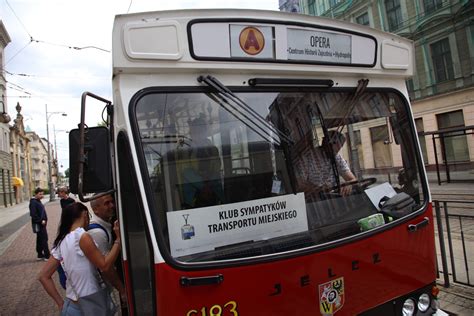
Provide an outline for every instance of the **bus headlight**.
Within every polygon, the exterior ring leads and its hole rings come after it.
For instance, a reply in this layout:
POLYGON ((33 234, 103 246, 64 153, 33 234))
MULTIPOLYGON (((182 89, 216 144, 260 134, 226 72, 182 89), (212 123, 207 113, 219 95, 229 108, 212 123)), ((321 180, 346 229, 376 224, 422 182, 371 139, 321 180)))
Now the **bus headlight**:
POLYGON ((414 315, 415 307, 415 302, 413 299, 409 298, 407 299, 406 299, 403 305, 402 311, 402 315, 406 316, 410 316, 414 315))
POLYGON ((430 298, 428 294, 424 293, 422 294, 421 294, 418 300, 418 305, 417 303, 418 309, 422 312, 426 312, 430 305, 430 298))

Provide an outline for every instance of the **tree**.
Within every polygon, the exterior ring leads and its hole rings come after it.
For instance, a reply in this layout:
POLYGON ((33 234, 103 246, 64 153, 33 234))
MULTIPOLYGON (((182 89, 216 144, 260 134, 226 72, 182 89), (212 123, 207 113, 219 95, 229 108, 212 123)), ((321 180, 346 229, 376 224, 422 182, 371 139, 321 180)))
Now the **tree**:
POLYGON ((68 167, 64 172, 66 178, 69 178, 69 175, 70 171, 68 167))

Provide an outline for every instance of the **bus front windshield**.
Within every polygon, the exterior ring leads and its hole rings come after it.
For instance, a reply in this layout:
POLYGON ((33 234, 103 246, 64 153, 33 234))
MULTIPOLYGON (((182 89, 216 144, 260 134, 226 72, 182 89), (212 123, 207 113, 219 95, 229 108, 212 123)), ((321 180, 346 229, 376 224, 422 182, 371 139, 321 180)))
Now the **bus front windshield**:
POLYGON ((156 226, 163 234, 167 252, 176 260, 182 262, 201 262, 240 259, 296 251, 351 238, 363 237, 373 231, 389 228, 421 208, 423 190, 420 186, 419 156, 407 104, 399 93, 382 89, 370 89, 355 98, 353 90, 295 89, 235 92, 233 97, 208 91, 173 92, 150 88, 136 99, 135 108, 139 137, 152 194, 149 198, 150 211, 155 213, 156 226), (397 199, 404 201, 403 207, 384 208, 384 204, 397 199))

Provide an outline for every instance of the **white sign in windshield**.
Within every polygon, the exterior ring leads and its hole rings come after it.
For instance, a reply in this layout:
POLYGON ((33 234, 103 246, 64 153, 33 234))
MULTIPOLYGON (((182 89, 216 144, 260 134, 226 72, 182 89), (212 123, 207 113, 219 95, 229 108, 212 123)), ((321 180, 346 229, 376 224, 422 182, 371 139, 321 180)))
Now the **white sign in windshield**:
POLYGON ((352 59, 351 42, 351 36, 329 32, 316 31, 288 28, 287 31, 287 51, 289 60, 301 60, 336 63, 351 63, 352 59))
POLYGON ((195 209, 184 210, 167 213, 171 253, 173 257, 178 257, 212 250, 218 247, 249 241, 256 241, 307 231, 308 227, 304 193, 298 193, 262 199, 195 209))

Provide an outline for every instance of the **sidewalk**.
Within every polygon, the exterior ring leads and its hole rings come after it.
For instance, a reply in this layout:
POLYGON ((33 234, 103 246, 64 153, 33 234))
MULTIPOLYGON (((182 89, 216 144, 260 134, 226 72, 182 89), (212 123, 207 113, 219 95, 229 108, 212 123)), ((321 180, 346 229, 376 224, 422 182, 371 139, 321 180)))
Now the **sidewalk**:
MULTIPOLYGON (((41 261, 36 261, 36 253, 35 249, 36 239, 36 235, 32 233, 29 217, 28 207, 28 203, 21 203, 10 210, 1 208, 0 212, 11 212, 1 217, 2 222, 0 224, 2 229, 6 226, 11 224, 26 215, 27 222, 10 237, 9 243, 0 255, 0 315, 57 315, 58 311, 53 301, 45 291, 37 279, 37 275, 45 262, 41 261), (8 220, 14 220, 9 224, 5 223, 8 220)), ((48 216, 48 224, 47 228, 49 239, 49 245, 51 246, 57 231, 57 227, 60 217, 60 207, 59 200, 45 204, 46 209, 48 216)), ((61 293, 64 297, 64 292, 60 286, 56 274, 52 277, 61 293)))
MULTIPOLYGON (((474 315, 474 288, 457 284, 451 281, 449 289, 442 286, 443 282, 442 276, 437 282, 440 290, 439 299, 441 309, 454 315, 467 316, 474 315)), ((433 201, 438 199, 442 201, 446 200, 459 201, 474 201, 474 183, 466 182, 461 182, 443 183, 439 186, 437 182, 429 182, 432 198, 433 201)), ((470 213, 473 211, 467 210, 466 212, 470 213)), ((435 243, 439 243, 437 239, 435 243)), ((470 231, 469 228, 466 232, 470 231)))
MULTIPOLYGON (((5 208, 0 208, 0 256, 4 252, 16 237, 19 233, 21 227, 27 223, 31 222, 29 214, 29 201, 24 201, 24 202, 5 208)), ((41 200, 44 205, 49 202, 49 196, 45 197, 41 200)))
POLYGON ((442 281, 438 279, 438 288, 440 289, 439 298, 440 306, 443 311, 448 312, 452 315, 466 316, 470 316, 474 315, 474 288, 464 286, 455 284, 452 283, 449 288, 445 288, 441 285, 442 281))
POLYGON ((474 200, 474 182, 461 182, 443 183, 439 186, 437 182, 429 182, 429 187, 432 197, 432 199, 436 199, 437 196, 441 196, 445 199, 454 200, 474 200))

